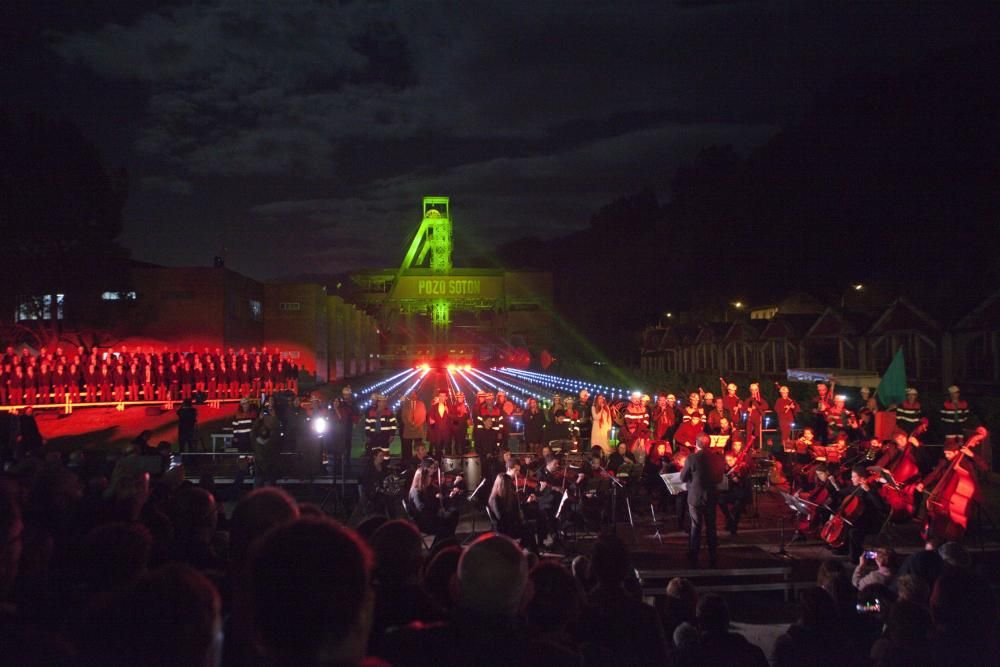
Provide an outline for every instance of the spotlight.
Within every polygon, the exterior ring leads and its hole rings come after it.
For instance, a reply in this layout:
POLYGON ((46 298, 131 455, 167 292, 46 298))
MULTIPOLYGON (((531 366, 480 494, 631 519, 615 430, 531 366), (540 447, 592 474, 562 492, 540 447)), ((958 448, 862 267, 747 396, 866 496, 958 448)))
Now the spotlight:
POLYGON ((324 435, 328 427, 328 423, 326 417, 317 417, 312 423, 312 427, 315 433, 320 436, 324 435))

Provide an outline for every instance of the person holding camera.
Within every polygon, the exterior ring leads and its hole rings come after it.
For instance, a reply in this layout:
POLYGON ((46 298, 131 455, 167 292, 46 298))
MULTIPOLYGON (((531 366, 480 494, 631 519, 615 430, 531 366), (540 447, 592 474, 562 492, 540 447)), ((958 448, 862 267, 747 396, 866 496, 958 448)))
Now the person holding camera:
POLYGON ((852 585, 860 591, 870 585, 877 584, 890 586, 895 577, 895 552, 887 548, 882 548, 875 551, 865 551, 861 556, 852 576, 852 585))

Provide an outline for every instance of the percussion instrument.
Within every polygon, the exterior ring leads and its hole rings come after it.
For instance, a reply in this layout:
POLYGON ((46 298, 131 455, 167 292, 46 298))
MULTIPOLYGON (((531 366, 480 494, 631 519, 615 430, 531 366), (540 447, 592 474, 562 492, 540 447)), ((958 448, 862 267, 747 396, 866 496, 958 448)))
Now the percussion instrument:
POLYGON ((461 457, 462 461, 462 470, 464 478, 466 482, 467 488, 473 488, 477 487, 482 479, 482 467, 481 460, 478 454, 470 453, 461 457))
POLYGON ((463 456, 451 455, 446 455, 442 457, 441 468, 443 472, 462 471, 463 463, 463 456))

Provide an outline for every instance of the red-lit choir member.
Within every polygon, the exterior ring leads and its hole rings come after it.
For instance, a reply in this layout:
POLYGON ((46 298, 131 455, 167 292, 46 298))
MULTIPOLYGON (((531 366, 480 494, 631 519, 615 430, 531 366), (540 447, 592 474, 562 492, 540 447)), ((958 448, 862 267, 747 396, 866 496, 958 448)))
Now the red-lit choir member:
POLYGON ((261 392, 269 395, 274 391, 274 384, 271 376, 272 374, 272 369, 270 363, 262 364, 261 371, 261 392))
POLYGON ((114 401, 120 402, 125 400, 126 388, 128 383, 127 370, 123 362, 120 359, 112 371, 112 378, 114 401))
POLYGON ((157 400, 164 401, 169 400, 169 381, 170 383, 168 368, 161 360, 157 365, 155 379, 156 377, 156 396, 157 400))
POLYGON ((678 425, 678 417, 673 407, 668 404, 668 395, 662 394, 657 395, 657 400, 652 412, 651 420, 652 436, 655 441, 671 441, 673 433, 675 432, 678 425))
POLYGON ((219 365, 216 371, 216 399, 224 399, 229 397, 232 380, 233 368, 228 362, 220 360, 219 365))
POLYGON ((190 399, 192 396, 193 370, 190 362, 185 361, 180 367, 178 374, 181 396, 182 399, 190 399))
POLYGON ((56 404, 65 403, 67 389, 69 382, 69 376, 63 364, 58 362, 55 373, 52 376, 53 400, 56 404))
POLYGON ((778 421, 783 445, 787 445, 791 439, 791 432, 793 424, 800 410, 800 406, 789 396, 790 392, 789 387, 782 385, 779 389, 779 397, 776 401, 775 406, 775 411, 778 421))
POLYGON ((240 363, 237 373, 237 377, 239 384, 239 394, 233 398, 241 398, 249 396, 251 387, 251 371, 248 363, 244 361, 245 362, 240 363))
POLYGON ((192 382, 194 387, 194 391, 200 394, 204 392, 206 387, 204 368, 197 356, 192 368, 192 382))
POLYGON ((102 364, 98 373, 97 379, 99 394, 99 400, 102 402, 108 402, 112 401, 112 394, 113 376, 111 368, 106 364, 102 364))
POLYGON ((746 446, 750 448, 759 447, 762 443, 762 434, 764 413, 770 410, 770 406, 768 402, 760 393, 760 388, 758 383, 752 383, 750 386, 750 396, 746 400, 744 405, 747 416, 746 425, 746 446))
POLYGON ((258 357, 255 356, 255 360, 252 368, 250 371, 252 395, 256 397, 260 396, 263 385, 263 368, 258 357))
POLYGON ((241 379, 239 365, 239 361, 234 361, 234 363, 229 366, 226 378, 227 382, 227 393, 229 398, 241 398, 241 379))
POLYGON ((139 400, 139 386, 141 382, 141 378, 139 368, 137 363, 134 360, 127 369, 128 393, 128 400, 133 401, 139 400))
POLYGON ((177 400, 180 395, 181 369, 181 364, 175 362, 170 365, 168 370, 169 386, 169 400, 177 400))
POLYGON ((69 398, 72 403, 77 404, 81 402, 81 379, 80 368, 77 363, 73 363, 69 368, 68 373, 68 377, 69 383, 67 389, 69 394, 69 398))
POLYGON ((10 383, 13 372, 13 365, 4 361, 4 363, 0 364, 0 405, 7 405, 10 394, 10 383))
POLYGON ((38 375, 35 375, 35 366, 28 366, 24 374, 24 378, 22 385, 24 388, 24 401, 26 405, 34 405, 35 401, 38 397, 38 375))
POLYGON ((714 399, 714 407, 706 404, 707 422, 707 432, 710 434, 720 434, 723 422, 731 426, 725 410, 723 398, 719 397, 714 399))
POLYGON ((52 372, 51 368, 47 363, 43 362, 40 367, 36 377, 37 399, 38 403, 46 404, 50 402, 50 395, 52 384, 52 372))
POLYGON ((150 362, 144 364, 140 371, 142 390, 143 400, 148 401, 154 400, 154 388, 157 384, 156 369, 152 363, 150 362))
POLYGON ((218 392, 219 370, 215 362, 211 357, 207 362, 204 368, 205 384, 206 392, 208 400, 215 400, 219 397, 218 392))
POLYGON ((450 407, 448 403, 448 395, 446 390, 441 390, 432 399, 431 404, 426 416, 428 431, 427 435, 430 443, 431 450, 435 455, 455 453, 452 447, 452 436, 450 407))
POLYGON ((21 405, 24 398, 26 383, 26 375, 24 369, 19 363, 13 366, 14 371, 9 381, 9 397, 11 405, 21 405))

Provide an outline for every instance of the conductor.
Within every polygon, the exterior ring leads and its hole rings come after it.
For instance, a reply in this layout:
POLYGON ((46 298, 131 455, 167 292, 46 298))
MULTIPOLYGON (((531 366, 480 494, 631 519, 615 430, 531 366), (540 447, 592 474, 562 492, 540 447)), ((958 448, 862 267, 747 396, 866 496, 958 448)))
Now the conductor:
POLYGON ((689 564, 693 568, 697 568, 700 548, 702 526, 705 527, 710 567, 716 567, 717 556, 716 510, 718 503, 718 493, 717 486, 722 482, 725 471, 725 462, 723 457, 710 450, 710 437, 702 432, 696 438, 696 452, 689 455, 681 472, 681 481, 688 484, 687 496, 690 518, 690 529, 688 551, 689 564))

